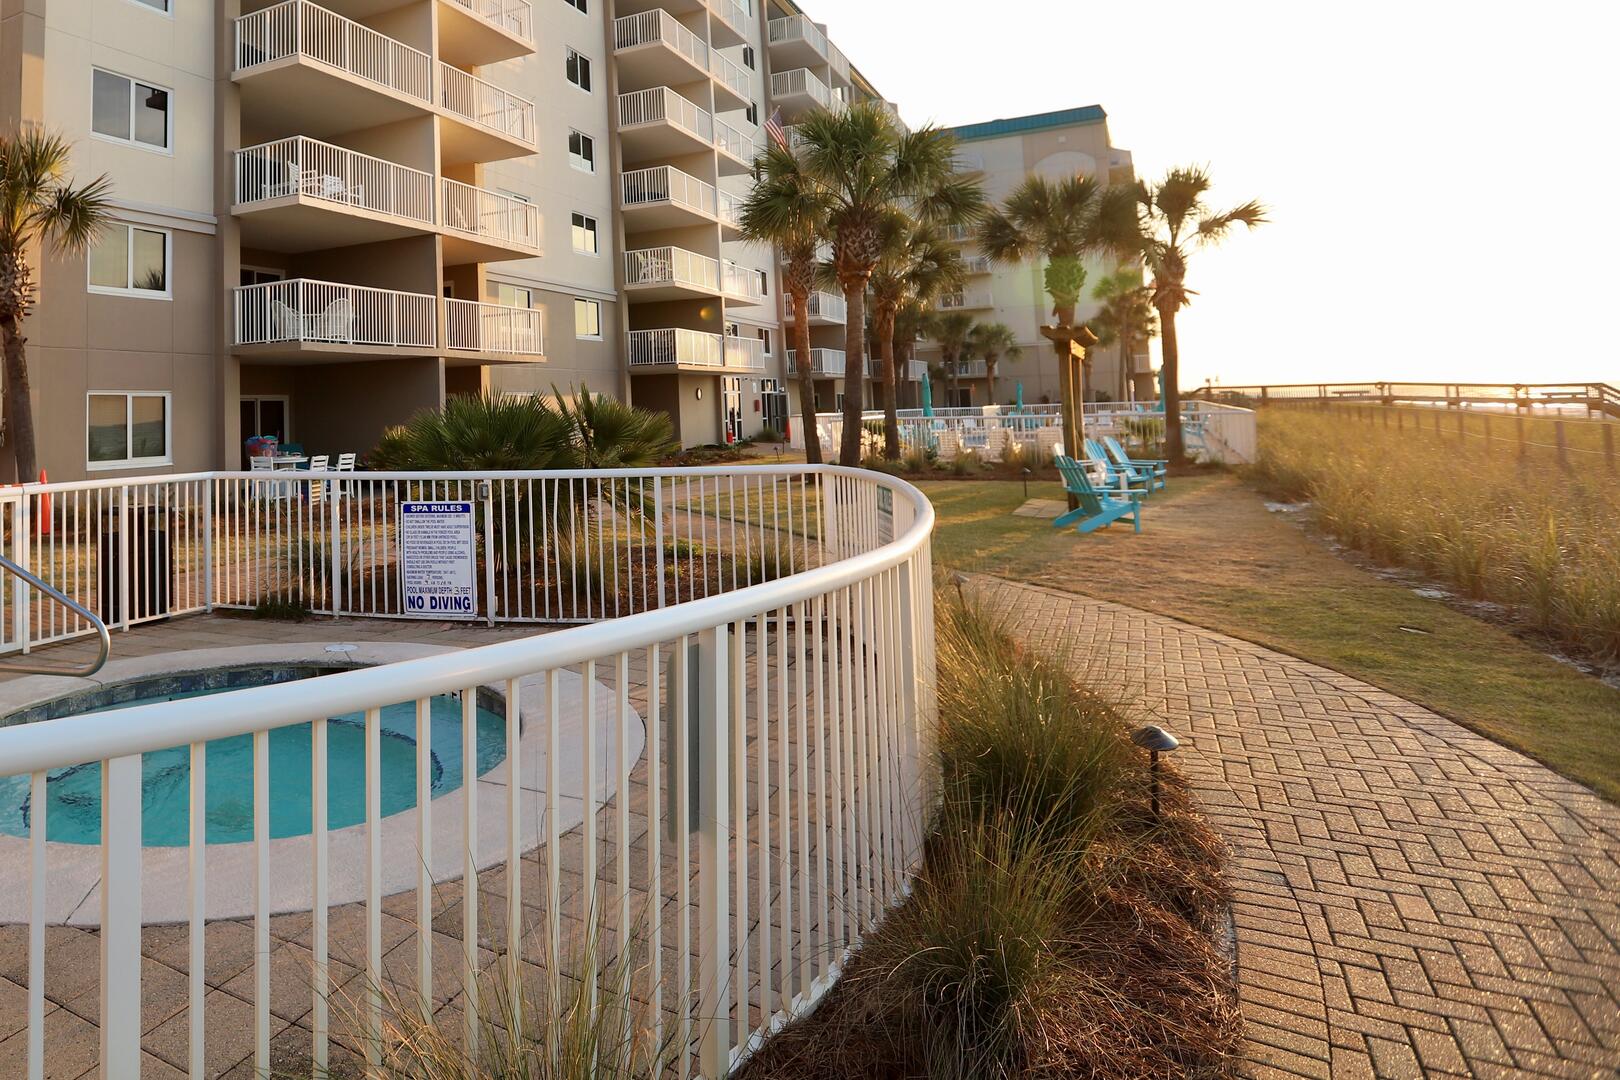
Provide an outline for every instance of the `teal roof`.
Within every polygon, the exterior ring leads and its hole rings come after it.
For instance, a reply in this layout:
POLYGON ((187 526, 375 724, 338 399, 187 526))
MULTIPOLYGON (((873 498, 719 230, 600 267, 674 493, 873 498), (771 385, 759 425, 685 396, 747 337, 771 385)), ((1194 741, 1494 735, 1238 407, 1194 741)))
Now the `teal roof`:
POLYGON ((1038 130, 1102 122, 1106 119, 1106 113, 1100 105, 1090 105, 1082 107, 966 125, 950 129, 959 140, 966 141, 1021 134, 1038 130))

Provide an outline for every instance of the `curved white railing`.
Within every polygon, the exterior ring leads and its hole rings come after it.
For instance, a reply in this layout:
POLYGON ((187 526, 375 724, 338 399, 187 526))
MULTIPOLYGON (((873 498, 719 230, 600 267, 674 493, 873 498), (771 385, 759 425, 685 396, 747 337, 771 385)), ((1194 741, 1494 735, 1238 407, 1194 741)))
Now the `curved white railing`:
MULTIPOLYGON (((332 1033, 330 958, 351 958, 367 980, 349 993, 368 1059, 381 1056, 384 873, 417 865, 413 903, 390 908, 416 938, 416 966, 404 1007, 434 1000, 434 965, 449 963, 461 981, 467 1037, 475 1038, 491 975, 522 978, 524 958, 560 972, 583 923, 630 935, 640 959, 621 994, 647 1005, 644 1035, 675 1050, 679 1072, 722 1077, 770 1030, 819 999, 862 936, 905 894, 919 856, 928 773, 921 734, 932 709, 931 506, 913 487, 882 474, 823 465, 535 473, 219 473, 177 477, 144 486, 117 481, 10 488, 1 498, 38 555, 40 513, 65 545, 77 537, 75 504, 90 496, 111 500, 121 521, 151 507, 130 504, 132 488, 187 488, 202 519, 208 594, 239 596, 233 574, 263 579, 268 563, 310 550, 332 559, 303 583, 354 578, 356 567, 335 543, 379 544, 401 497, 470 500, 477 509, 485 602, 493 607, 526 566, 573 551, 557 583, 600 593, 605 574, 628 593, 620 618, 599 605, 591 625, 328 677, 0 728, 0 763, 29 779, 33 800, 27 839, 0 849, 25 908, 28 926, 27 1075, 40 1078, 52 1043, 45 1030, 43 988, 52 978, 43 928, 75 907, 51 888, 45 867, 83 846, 48 842, 51 772, 98 760, 104 776, 99 871, 103 1065, 109 1075, 133 1074, 142 1039, 142 753, 187 746, 192 805, 206 793, 207 742, 246 735, 252 739, 252 844, 236 866, 252 899, 253 967, 241 993, 251 1001, 255 1069, 271 1064, 273 994, 310 994, 311 1069, 323 1070, 332 1033), (364 715, 363 899, 354 919, 330 917, 328 717, 364 715), (476 797, 430 799, 431 699, 457 693, 469 719, 480 687, 504 692, 504 762, 478 779, 476 797), (271 840, 270 731, 309 723, 311 839, 271 840), (380 709, 415 703, 417 805, 385 819, 380 808, 380 709), (290 888, 308 905, 310 966, 272 971, 271 892, 283 906, 290 888), (435 891, 460 876, 461 941, 434 948, 435 891), (434 835, 465 847, 452 872, 434 874, 434 835), (506 918, 481 922, 479 902, 494 898, 506 918)), ((209 1023, 205 922, 219 870, 197 813, 182 860, 147 861, 187 898, 190 1062, 200 1076, 208 1042, 239 1037, 236 1029, 209 1023)), ((476 755, 478 726, 462 727, 464 761, 476 755)))
POLYGON ((431 100, 431 58, 425 53, 306 0, 283 1, 234 20, 235 71, 247 73, 262 65, 291 57, 314 60, 381 86, 426 101, 431 100))

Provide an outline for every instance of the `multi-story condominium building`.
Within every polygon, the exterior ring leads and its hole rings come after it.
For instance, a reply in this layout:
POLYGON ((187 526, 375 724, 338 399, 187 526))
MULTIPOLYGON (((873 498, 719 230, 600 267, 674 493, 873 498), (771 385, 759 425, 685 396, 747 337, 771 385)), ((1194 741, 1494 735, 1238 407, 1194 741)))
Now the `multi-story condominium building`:
MULTIPOLYGON (((959 168, 982 172, 988 197, 999 203, 1032 172, 1054 180, 1076 175, 1094 176, 1106 184, 1131 183, 1135 178, 1130 152, 1111 146, 1104 109, 1096 105, 957 127, 953 130, 960 141, 959 168)), ((969 277, 959 291, 941 298, 936 305, 941 311, 964 311, 985 322, 1002 322, 1011 327, 1021 348, 1018 360, 998 362, 995 401, 990 400, 983 360, 966 360, 959 365, 958 405, 980 405, 1012 402, 1022 382, 1025 401, 1058 400, 1058 365, 1049 343, 1039 335, 1039 326, 1052 322, 1051 303, 1043 287, 1044 264, 993 265, 978 250, 968 228, 957 228, 951 235, 961 243, 969 277)), ((1151 395, 1152 376, 1145 342, 1136 342, 1133 355, 1125 358, 1116 346, 1093 349, 1088 399, 1122 401, 1151 395)), ((1087 259, 1088 290, 1076 314, 1082 320, 1099 308, 1089 291, 1102 275, 1115 269, 1112 259, 1087 259)), ((917 356, 938 366, 941 352, 934 342, 920 345, 917 356)), ((945 387, 936 379, 933 390, 936 405, 947 404, 945 387)))
MULTIPOLYGON (((717 442, 777 427, 794 407, 777 261, 770 250, 741 242, 737 214, 772 109, 790 124, 806 110, 880 97, 815 23, 788 0, 232 0, 41 0, 4 15, 0 55, 0 108, 8 127, 37 122, 73 141, 75 179, 111 178, 116 222, 83 258, 43 260, 40 303, 26 324, 41 459, 55 480, 241 466, 247 437, 271 434, 314 453, 368 450, 386 428, 457 393, 588 388, 669 412, 684 445, 717 442)), ((813 314, 818 334, 841 335, 842 302, 829 297, 813 314)))

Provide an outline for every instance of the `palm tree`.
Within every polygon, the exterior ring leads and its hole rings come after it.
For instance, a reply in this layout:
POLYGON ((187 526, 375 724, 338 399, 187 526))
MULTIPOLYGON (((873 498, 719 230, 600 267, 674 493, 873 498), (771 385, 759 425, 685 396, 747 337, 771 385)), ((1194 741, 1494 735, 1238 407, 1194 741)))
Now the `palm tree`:
POLYGON ((30 482, 39 475, 23 323, 38 298, 38 286, 29 257, 36 244, 68 257, 83 254, 109 219, 110 180, 104 175, 80 187, 74 187, 68 175, 72 148, 62 137, 29 126, 16 134, 0 135, 0 337, 3 341, 4 358, 6 437, 12 447, 18 482, 30 482))
POLYGON ((818 269, 818 252, 826 232, 826 202, 818 188, 807 178, 798 155, 790 148, 774 143, 757 162, 759 180, 745 199, 739 219, 745 240, 775 245, 783 261, 783 286, 789 297, 793 314, 793 337, 801 411, 801 429, 808 463, 819 464, 823 458, 816 427, 816 410, 808 318, 809 297, 815 286, 818 269))
POLYGON ((1139 245, 1141 257, 1152 275, 1152 303, 1160 318, 1166 429, 1166 457, 1177 463, 1185 459, 1180 417, 1179 354, 1175 325, 1176 312, 1189 304, 1193 293, 1185 284, 1188 257, 1193 249, 1219 243, 1239 223, 1251 229, 1267 221, 1266 208, 1254 199, 1226 211, 1211 211, 1204 202, 1212 182, 1202 166, 1172 168, 1156 185, 1137 184, 1139 219, 1132 240, 1139 245))
POLYGON ((993 405, 996 401, 996 366, 1001 356, 1015 361, 1022 353, 1012 328, 1001 322, 975 324, 970 331, 969 346, 974 355, 984 359, 986 367, 987 391, 987 402, 993 405))
MULTIPOLYGON (((1157 319, 1151 300, 1152 290, 1144 285, 1141 270, 1135 267, 1122 267, 1097 282, 1092 291, 1092 297, 1100 302, 1101 308, 1088 322, 1098 336, 1098 347, 1118 344, 1122 370, 1128 380, 1133 376, 1130 367, 1135 344, 1146 341, 1157 334, 1157 319)), ((1089 381, 1089 354, 1087 376, 1089 381)))
MULTIPOLYGON (((1135 222, 1130 188, 1105 189, 1093 176, 1075 176, 1053 181, 1032 173, 982 223, 978 238, 982 252, 994 263, 1009 264, 1045 259, 1044 288, 1052 300, 1054 318, 1059 327, 1072 327, 1086 279, 1084 256, 1112 249, 1131 251, 1136 247, 1131 231, 1119 224, 1135 222)), ((1066 431, 1080 432, 1080 405, 1066 391, 1062 395, 1066 431)), ((1053 340, 1061 373, 1068 360, 1069 341, 1053 340)))
POLYGON ((883 253, 871 277, 873 337, 882 359, 882 374, 879 383, 880 407, 884 410, 885 456, 896 461, 901 455, 897 408, 897 365, 896 326, 900 311, 910 303, 930 299, 945 287, 961 282, 965 269, 959 253, 937 230, 926 224, 905 222, 895 219, 886 226, 883 253))
POLYGON ((970 347, 974 321, 972 316, 964 312, 931 312, 924 318, 925 333, 940 345, 942 368, 947 382, 947 406, 955 406, 957 401, 957 387, 961 360, 970 347))
POLYGON ((847 464, 859 463, 861 446, 862 382, 864 368, 865 294, 874 270, 882 257, 884 234, 895 219, 908 217, 931 225, 971 220, 979 211, 983 197, 978 177, 954 172, 955 136, 930 125, 909 133, 901 131, 891 117, 872 102, 862 102, 840 112, 819 109, 798 125, 800 167, 825 201, 827 229, 833 244, 833 267, 845 297, 847 310, 844 418, 840 460, 847 464))

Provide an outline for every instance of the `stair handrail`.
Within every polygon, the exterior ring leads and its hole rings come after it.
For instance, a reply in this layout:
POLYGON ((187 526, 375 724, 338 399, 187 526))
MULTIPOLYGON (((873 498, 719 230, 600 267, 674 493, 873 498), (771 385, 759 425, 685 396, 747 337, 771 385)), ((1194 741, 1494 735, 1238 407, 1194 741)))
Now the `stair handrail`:
POLYGON ((18 578, 89 622, 97 634, 98 654, 92 662, 79 665, 51 665, 45 666, 9 663, 0 663, 0 673, 57 675, 71 677, 88 677, 99 671, 107 662, 110 652, 110 636, 104 621, 82 604, 7 557, 0 555, 0 569, 18 578))

